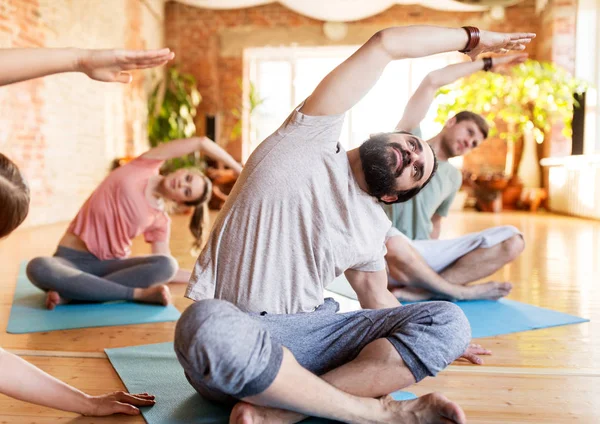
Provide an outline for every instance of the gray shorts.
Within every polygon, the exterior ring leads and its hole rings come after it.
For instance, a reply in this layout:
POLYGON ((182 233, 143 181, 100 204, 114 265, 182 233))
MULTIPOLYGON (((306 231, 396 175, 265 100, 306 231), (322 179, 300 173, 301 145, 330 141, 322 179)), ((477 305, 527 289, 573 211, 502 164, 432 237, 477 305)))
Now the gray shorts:
MULTIPOLYGON (((439 273, 462 257, 475 250, 481 248, 491 248, 507 240, 516 235, 521 235, 521 232, 514 226, 506 225, 489 228, 479 232, 467 234, 458 238, 435 240, 413 240, 407 239, 420 254, 434 271, 439 273)), ((400 236, 407 237, 400 233, 400 236)))
POLYGON ((211 400, 228 403, 242 398, 259 394, 269 387, 279 372, 283 355, 282 345, 290 350, 301 365, 316 375, 321 375, 354 359, 366 345, 378 339, 385 338, 394 346, 417 381, 437 374, 463 353, 471 338, 470 326, 461 309, 450 302, 429 302, 378 310, 362 310, 338 314, 338 303, 329 298, 312 313, 277 315, 246 314, 231 303, 220 300, 202 300, 190 306, 178 321, 175 336, 175 351, 190 383, 204 397, 211 400))

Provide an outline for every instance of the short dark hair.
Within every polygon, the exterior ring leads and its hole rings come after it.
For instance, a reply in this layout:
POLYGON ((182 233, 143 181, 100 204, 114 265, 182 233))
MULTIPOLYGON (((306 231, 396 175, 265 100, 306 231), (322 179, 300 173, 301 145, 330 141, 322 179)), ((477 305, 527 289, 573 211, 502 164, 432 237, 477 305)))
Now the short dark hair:
POLYGON ((454 116, 457 123, 464 121, 471 121, 475 123, 484 136, 484 140, 488 137, 489 131, 489 125, 483 116, 469 111, 462 111, 458 113, 454 116))
POLYGON ((22 223, 27 216, 29 211, 30 195, 29 188, 25 180, 20 171, 14 162, 4 155, 0 153, 0 203, 2 206, 0 209, 0 238, 7 236, 22 223))

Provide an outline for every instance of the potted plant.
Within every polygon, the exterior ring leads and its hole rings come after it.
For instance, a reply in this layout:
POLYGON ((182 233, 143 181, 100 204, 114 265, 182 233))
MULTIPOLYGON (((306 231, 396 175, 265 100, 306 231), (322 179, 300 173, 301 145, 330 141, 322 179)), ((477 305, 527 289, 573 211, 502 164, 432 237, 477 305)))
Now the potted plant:
MULTIPOLYGON (((247 102, 245 106, 248 108, 248 116, 250 125, 252 116, 257 108, 263 103, 264 103, 265 99, 260 97, 258 92, 254 83, 250 81, 248 87, 248 91, 247 102)), ((232 115, 238 120, 232 129, 230 136, 230 139, 236 139, 242 136, 242 120, 243 112, 242 108, 238 107, 231 110, 232 115)), ((238 79, 238 85, 242 88, 242 81, 238 79)), ((252 128, 249 129, 252 131, 252 128)))
MULTIPOLYGON (((201 96, 196 86, 196 80, 192 75, 181 73, 176 67, 172 67, 167 70, 165 78, 159 82, 150 95, 148 101, 148 134, 150 145, 154 147, 161 143, 168 142, 175 139, 192 137, 197 130, 194 121, 197 111, 197 107, 201 101, 201 96)), ((204 162, 197 152, 186 156, 166 161, 163 167, 163 172, 171 172, 177 169, 187 167, 196 167, 204 169, 204 162)))
MULTIPOLYGON (((260 97, 254 83, 250 81, 248 87, 248 94, 245 101, 242 106, 231 109, 231 113, 237 120, 230 133, 229 138, 225 138, 225 143, 222 143, 224 148, 230 141, 240 138, 243 132, 243 125, 244 108, 247 108, 249 129, 251 134, 253 130, 252 125, 252 116, 257 108, 266 100, 260 97)), ((209 205, 213 209, 220 209, 226 200, 238 177, 230 170, 226 170, 210 166, 207 170, 207 174, 213 181, 213 196, 209 205)), ((243 84, 241 79, 237 79, 237 83, 243 93, 243 84)))
MULTIPOLYGON (((495 136, 507 141, 509 149, 514 148, 514 143, 522 139, 524 134, 530 134, 537 143, 542 144, 553 123, 557 121, 564 122, 563 134, 567 137, 571 137, 571 122, 575 101, 574 94, 583 92, 586 87, 585 83, 573 77, 564 69, 557 64, 528 60, 522 64, 514 67, 507 73, 478 72, 440 89, 437 94, 440 102, 438 107, 436 121, 442 123, 461 110, 467 110, 485 115, 491 125, 490 136, 495 136)), ((508 163, 506 169, 507 174, 511 174, 516 170, 512 163, 508 163)))
POLYGON ((565 123, 562 130, 565 137, 571 137, 571 124, 575 99, 574 94, 584 92, 586 84, 570 75, 566 70, 556 64, 532 60, 528 60, 504 73, 479 72, 440 89, 437 94, 440 102, 438 107, 436 121, 443 123, 461 110, 468 110, 485 115, 491 125, 490 136, 505 140, 507 144, 507 155, 504 173, 506 178, 512 180, 507 189, 515 191, 507 203, 516 203, 520 194, 519 184, 529 187, 540 187, 540 170, 536 144, 542 144, 556 121, 565 123), (516 142, 522 142, 523 148, 520 159, 515 157, 515 146, 516 142))

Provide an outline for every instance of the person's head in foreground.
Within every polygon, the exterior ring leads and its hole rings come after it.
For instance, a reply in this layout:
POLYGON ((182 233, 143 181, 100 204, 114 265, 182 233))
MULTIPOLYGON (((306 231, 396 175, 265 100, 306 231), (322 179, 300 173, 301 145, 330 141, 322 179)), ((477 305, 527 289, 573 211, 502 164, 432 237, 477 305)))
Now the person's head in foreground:
POLYGON ((369 194, 386 204, 404 202, 415 196, 431 179, 437 168, 437 160, 431 146, 408 132, 401 132, 381 133, 373 135, 359 147, 359 154, 369 194))
POLYGON ((30 200, 29 189, 25 180, 17 166, 7 157, 0 153, 0 206, 0 238, 7 236, 22 223, 28 214, 30 200))
POLYGON ((440 139, 440 148, 448 158, 464 155, 476 147, 487 138, 489 131, 489 126, 485 119, 480 115, 469 111, 462 111, 447 121, 439 135, 440 139))
POLYGON ((195 239, 193 249, 199 249, 202 242, 202 237, 204 228, 208 214, 206 213, 212 192, 212 185, 211 181, 208 177, 198 170, 193 168, 183 168, 166 175, 162 180, 158 191, 164 199, 168 200, 177 204, 194 208, 189 226, 191 232, 195 239))

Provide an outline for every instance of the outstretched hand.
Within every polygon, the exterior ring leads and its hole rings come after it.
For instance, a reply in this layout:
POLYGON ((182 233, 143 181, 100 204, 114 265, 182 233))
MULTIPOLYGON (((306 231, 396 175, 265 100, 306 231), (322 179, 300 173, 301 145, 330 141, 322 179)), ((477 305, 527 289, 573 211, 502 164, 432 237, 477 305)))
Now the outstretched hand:
POLYGON ((127 83, 131 82, 132 78, 131 74, 127 71, 138 69, 150 68, 163 65, 174 58, 174 53, 167 48, 159 50, 83 50, 77 64, 77 70, 82 72, 92 79, 104 82, 116 82, 127 83))
POLYGON ((470 344, 465 351, 461 356, 460 359, 465 359, 474 364, 481 365, 485 362, 478 355, 491 355, 492 353, 491 351, 484 348, 480 345, 476 344, 470 344))
POLYGON ((151 406, 155 404, 155 397, 146 393, 138 394, 129 394, 122 391, 114 392, 114 393, 91 397, 91 402, 92 406, 89 411, 87 411, 82 415, 91 416, 106 416, 119 413, 130 415, 137 415, 141 413, 137 407, 144 406, 151 406))
POLYGON ((473 61, 479 55, 483 53, 506 53, 510 51, 523 51, 526 47, 536 35, 535 33, 502 33, 486 31, 480 31, 480 40, 478 45, 471 52, 467 53, 473 61))
POLYGON ((522 54, 517 54, 502 56, 496 56, 492 58, 492 67, 490 70, 496 73, 507 74, 512 67, 522 63, 526 61, 528 57, 528 53, 520 53, 522 54))

